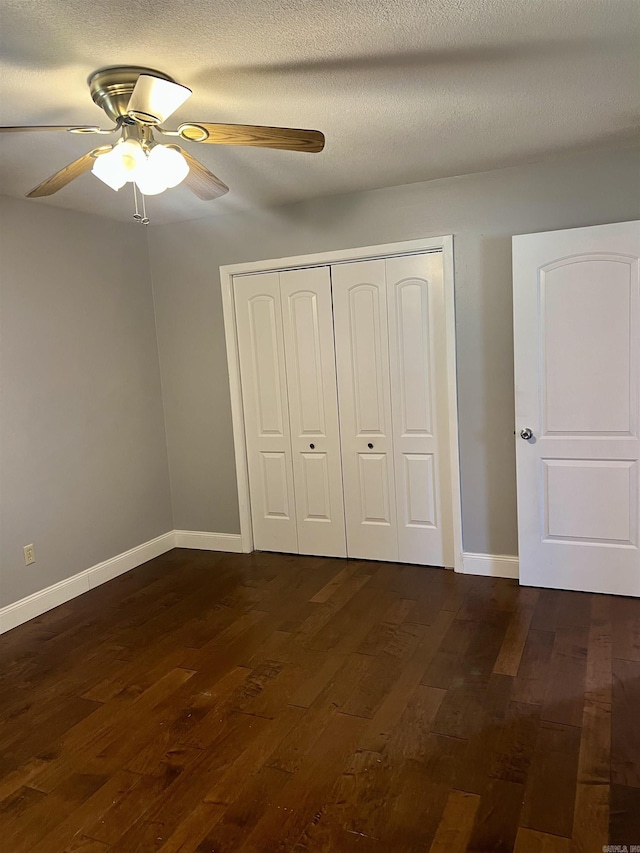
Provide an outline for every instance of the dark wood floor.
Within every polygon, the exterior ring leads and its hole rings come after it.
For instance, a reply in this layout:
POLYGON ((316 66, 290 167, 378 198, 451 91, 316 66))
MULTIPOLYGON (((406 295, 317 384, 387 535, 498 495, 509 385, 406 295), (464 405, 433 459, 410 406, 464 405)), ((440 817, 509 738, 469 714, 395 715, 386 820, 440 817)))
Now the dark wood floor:
POLYGON ((513 581, 461 576, 441 570, 385 564, 261 554, 248 556, 176 550, 1 637, 0 848, 8 853, 82 853, 330 851, 336 853, 491 851, 597 852, 606 844, 640 844, 640 600, 522 588, 513 581))

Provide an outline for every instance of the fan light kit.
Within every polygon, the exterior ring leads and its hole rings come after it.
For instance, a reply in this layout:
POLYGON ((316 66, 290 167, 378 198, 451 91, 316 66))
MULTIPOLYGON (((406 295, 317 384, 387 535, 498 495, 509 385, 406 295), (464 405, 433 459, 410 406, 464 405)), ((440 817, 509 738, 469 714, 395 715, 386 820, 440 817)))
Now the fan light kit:
POLYGON ((320 131, 262 126, 207 123, 181 123, 176 130, 168 130, 160 126, 191 96, 191 90, 179 84, 163 72, 136 66, 116 66, 95 71, 89 78, 88 83, 93 100, 115 124, 110 128, 102 129, 97 126, 24 126, 0 127, 0 132, 60 131, 81 134, 122 134, 116 144, 100 146, 83 155, 26 194, 29 199, 53 194, 89 170, 113 191, 118 191, 128 183, 133 184, 135 207, 134 219, 148 225, 145 206, 145 196, 157 195, 184 182, 187 187, 202 200, 211 200, 228 193, 228 187, 187 151, 176 144, 162 144, 155 141, 154 132, 189 142, 262 147, 312 153, 320 152, 324 146, 324 136, 320 131), (142 215, 138 211, 137 189, 142 195, 142 215))

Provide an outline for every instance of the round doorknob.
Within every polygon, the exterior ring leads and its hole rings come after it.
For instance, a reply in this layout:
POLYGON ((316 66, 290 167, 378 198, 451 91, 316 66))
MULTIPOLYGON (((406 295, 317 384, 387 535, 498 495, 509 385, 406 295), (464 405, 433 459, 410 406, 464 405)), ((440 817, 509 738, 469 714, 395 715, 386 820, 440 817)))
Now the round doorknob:
POLYGON ((315 444, 311 443, 310 444, 309 446, 311 450, 315 449, 315 444))
POLYGON ((529 440, 533 437, 533 433, 531 429, 529 428, 525 428, 520 431, 520 437, 525 440, 529 440))
POLYGON ((370 441, 367 445, 369 449, 373 449, 374 446, 372 442, 371 444, 370 441))

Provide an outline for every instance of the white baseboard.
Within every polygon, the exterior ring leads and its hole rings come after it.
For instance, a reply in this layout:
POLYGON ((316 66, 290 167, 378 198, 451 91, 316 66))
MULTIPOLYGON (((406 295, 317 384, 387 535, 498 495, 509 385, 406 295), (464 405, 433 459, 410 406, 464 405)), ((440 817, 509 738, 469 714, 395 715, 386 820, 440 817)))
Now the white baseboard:
POLYGON ((0 634, 5 632, 98 586, 174 548, 174 535, 171 531, 116 556, 0 609, 0 634))
POLYGON ((175 530, 175 547, 227 552, 238 553, 242 553, 242 540, 240 534, 229 534, 179 530, 175 530))
POLYGON ((164 534, 48 587, 0 609, 0 634, 5 632, 58 606, 176 547, 191 548, 242 553, 241 535, 185 531, 170 531, 164 534))
POLYGON ((463 573, 468 574, 516 579, 519 577, 519 564, 518 557, 505 555, 496 555, 469 553, 463 553, 463 573))

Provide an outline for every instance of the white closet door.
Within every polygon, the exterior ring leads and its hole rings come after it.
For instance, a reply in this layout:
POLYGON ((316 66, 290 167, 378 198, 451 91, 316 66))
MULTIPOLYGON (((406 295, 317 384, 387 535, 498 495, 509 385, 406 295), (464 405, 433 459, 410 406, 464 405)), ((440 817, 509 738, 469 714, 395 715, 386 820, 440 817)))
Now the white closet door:
POLYGON ((375 260, 334 265, 331 270, 333 289, 334 315, 346 524, 347 530, 347 548, 349 557, 395 561, 398 557, 391 414, 385 260, 375 260))
POLYGON ((524 584, 640 597, 640 221, 513 237, 516 424, 520 581, 524 584))
POLYGON ((388 307, 398 541, 399 561, 438 566, 453 565, 452 530, 448 440, 445 325, 442 252, 391 258, 385 261, 388 307))
POLYGON ((279 273, 234 276, 234 291, 250 488, 250 498, 255 548, 259 550, 298 552, 285 365, 279 282, 279 273))
POLYGON ((280 272, 280 285, 286 364, 299 552, 305 554, 346 557, 346 546, 336 380, 330 274, 328 266, 280 272))

